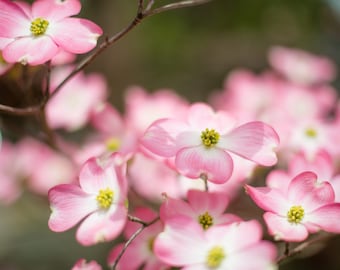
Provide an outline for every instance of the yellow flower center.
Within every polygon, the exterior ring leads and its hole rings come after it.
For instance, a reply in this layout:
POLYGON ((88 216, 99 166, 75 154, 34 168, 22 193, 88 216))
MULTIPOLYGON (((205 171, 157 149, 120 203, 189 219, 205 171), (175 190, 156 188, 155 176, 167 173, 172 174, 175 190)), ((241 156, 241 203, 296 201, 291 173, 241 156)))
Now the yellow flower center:
POLYGON ((307 128, 305 131, 306 136, 312 138, 316 138, 317 136, 317 131, 315 129, 311 128, 307 128))
POLYGON ((120 140, 116 138, 111 138, 106 141, 106 147, 108 151, 115 151, 119 149, 120 145, 120 140))
POLYGON ((301 222, 304 216, 304 209, 300 206, 292 206, 288 212, 287 213, 288 222, 297 224, 301 222))
POLYGON ((199 222, 202 226, 204 230, 208 229, 209 227, 213 225, 213 218, 208 212, 204 212, 206 213, 199 215, 198 220, 199 222))
POLYGON ((102 190, 104 189, 99 190, 99 194, 97 195, 96 199, 99 205, 102 209, 106 209, 110 207, 112 203, 114 195, 114 192, 109 188, 105 188, 107 189, 102 190))
POLYGON ((210 129, 206 128, 205 130, 201 132, 201 138, 202 142, 206 147, 210 147, 214 146, 218 143, 220 136, 220 134, 213 129, 210 129))
POLYGON ((224 258, 225 260, 226 255, 222 247, 218 246, 216 246, 211 249, 210 249, 206 258, 206 264, 209 268, 213 269, 219 267, 223 260, 224 258))
POLYGON ((31 23, 30 29, 31 33, 35 36, 39 36, 44 34, 46 31, 48 27, 49 23, 48 21, 42 18, 35 18, 31 23))

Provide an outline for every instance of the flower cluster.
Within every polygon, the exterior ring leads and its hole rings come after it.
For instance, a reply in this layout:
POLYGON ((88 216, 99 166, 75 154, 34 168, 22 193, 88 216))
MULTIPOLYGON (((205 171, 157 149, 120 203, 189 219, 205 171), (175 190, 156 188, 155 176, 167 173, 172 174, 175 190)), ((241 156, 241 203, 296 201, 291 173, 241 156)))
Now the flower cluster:
MULTIPOLYGON (((97 74, 85 74, 79 70, 68 80, 64 79, 73 72, 74 54, 86 53, 96 46, 97 39, 102 33, 101 28, 89 20, 71 17, 81 12, 80 0, 37 0, 31 5, 18 1, 0 0, 0 47, 5 64, 0 73, 6 75, 16 63, 34 66, 49 62, 48 81, 41 82, 40 89, 47 101, 39 109, 49 146, 34 138, 25 138, 11 141, 5 137, 1 147, 0 160, 0 202, 7 205, 17 201, 26 185, 32 192, 48 196, 51 212, 48 225, 53 232, 63 232, 80 224, 76 232, 76 239, 81 245, 90 246, 102 242, 112 242, 113 246, 106 263, 113 269, 166 269, 179 268, 189 270, 233 269, 262 270, 276 269, 280 251, 275 241, 298 242, 308 241, 310 235, 322 232, 340 234, 340 182, 339 171, 340 147, 338 143, 340 109, 336 93, 329 83, 335 76, 335 67, 331 60, 294 49, 275 47, 268 53, 272 69, 258 75, 246 70, 237 70, 229 74, 222 89, 213 93, 207 101, 191 103, 168 88, 150 93, 137 86, 129 88, 125 95, 124 115, 107 101, 108 88, 104 78, 97 74), (246 209, 234 207, 250 198, 255 205, 264 210, 263 219, 268 229, 262 227, 260 218, 249 215, 246 209), (79 132, 74 139, 64 135, 79 132)), ((102 269, 97 262, 78 259, 72 269, 102 269)))

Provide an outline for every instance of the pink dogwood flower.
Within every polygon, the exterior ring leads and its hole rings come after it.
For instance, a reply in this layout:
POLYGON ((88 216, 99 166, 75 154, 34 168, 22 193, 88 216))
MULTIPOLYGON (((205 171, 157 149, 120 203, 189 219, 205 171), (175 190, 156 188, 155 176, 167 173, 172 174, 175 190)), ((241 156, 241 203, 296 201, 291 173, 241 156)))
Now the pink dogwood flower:
POLYGON ((159 259, 167 263, 176 267, 182 267, 181 270, 220 270, 224 269, 243 270, 259 270, 274 269, 274 260, 276 256, 276 251, 275 247, 272 243, 261 240, 262 236, 262 232, 261 225, 255 220, 244 222, 238 222, 211 227, 209 230, 205 230, 196 222, 186 217, 180 217, 182 218, 170 219, 165 226, 165 230, 159 234, 154 243, 154 250, 159 259))
POLYGON ((69 17, 79 13, 81 8, 81 4, 79 0, 67 0, 63 1, 57 0, 37 0, 30 6, 25 3, 6 0, 0 0, 0 48, 3 52, 4 59, 9 63, 20 62, 24 64, 36 65, 44 63, 50 60, 58 53, 59 49, 65 50, 66 52, 79 54, 88 52, 96 46, 98 37, 102 34, 101 28, 91 21, 84 19, 69 17))
POLYGON ((161 220, 166 224, 169 219, 173 219, 180 218, 184 216, 189 218, 201 225, 203 229, 207 230, 214 226, 221 224, 226 224, 243 220, 237 216, 233 214, 224 213, 229 203, 228 197, 223 193, 199 191, 200 190, 189 190, 187 194, 188 202, 178 199, 167 198, 161 206, 160 211, 161 220))
POLYGON ((52 212, 48 223, 49 227, 52 231, 59 232, 65 231, 69 229, 85 218, 85 219, 77 230, 76 237, 81 244, 86 246, 95 244, 102 241, 108 241, 113 239, 121 233, 126 222, 127 216, 126 198, 127 194, 127 185, 125 177, 125 164, 118 153, 114 153, 110 157, 102 159, 98 158, 92 158, 87 161, 82 168, 79 174, 79 185, 69 184, 58 185, 50 190, 48 195, 52 212))
POLYGON ((332 186, 327 182, 318 182, 317 175, 312 172, 303 172, 299 174, 290 182, 287 190, 283 190, 275 188, 263 187, 256 187, 246 186, 246 191, 255 203, 261 208, 266 211, 263 216, 268 228, 269 232, 277 240, 284 240, 288 242, 298 242, 303 241, 308 237, 309 233, 315 233, 321 230, 336 233, 340 233, 340 226, 339 222, 340 216, 340 203, 334 203, 335 197, 332 186))
POLYGON ((197 103, 192 105, 189 109, 186 121, 166 118, 155 121, 146 131, 141 141, 142 146, 155 154, 164 158, 173 159, 178 172, 190 178, 196 178, 201 177, 215 183, 225 183, 230 177, 233 170, 233 161, 228 151, 233 153, 262 165, 267 166, 273 165, 278 161, 274 149, 279 145, 279 137, 273 128, 262 122, 250 122, 233 129, 234 120, 225 112, 221 111, 215 113, 208 105, 201 103, 197 103))

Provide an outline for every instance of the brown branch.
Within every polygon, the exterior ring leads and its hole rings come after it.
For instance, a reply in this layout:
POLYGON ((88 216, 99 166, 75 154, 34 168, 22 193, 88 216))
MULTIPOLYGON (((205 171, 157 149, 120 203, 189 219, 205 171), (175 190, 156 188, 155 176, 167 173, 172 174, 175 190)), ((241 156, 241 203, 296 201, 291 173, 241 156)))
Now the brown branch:
POLYGON ((153 10, 149 10, 151 11, 147 13, 147 16, 149 16, 161 13, 166 11, 178 9, 183 8, 200 5, 211 1, 213 0, 184 0, 186 1, 182 1, 175 3, 169 4, 155 9, 153 10))
POLYGON ((116 259, 111 267, 112 270, 115 270, 117 266, 118 263, 128 247, 137 236, 147 227, 153 224, 159 220, 159 217, 156 218, 150 222, 147 222, 149 223, 143 221, 138 218, 128 215, 129 220, 135 222, 142 224, 142 225, 125 243, 122 250, 121 250, 116 259))
POLYGON ((16 115, 27 115, 38 114, 40 109, 45 106, 49 99, 53 98, 69 80, 95 60, 98 56, 110 46, 118 41, 132 30, 138 25, 142 22, 142 20, 150 16, 161 13, 166 11, 199 5, 212 1, 213 0, 188 0, 182 1, 175 3, 166 5, 158 8, 152 9, 154 2, 154 0, 149 1, 146 8, 144 10, 144 0, 138 0, 138 6, 135 18, 132 21, 129 25, 111 37, 104 40, 98 47, 95 51, 86 58, 64 79, 55 89, 50 95, 48 99, 43 99, 40 104, 24 108, 17 108, 5 105, 0 104, 0 112, 16 115))
POLYGON ((293 257, 299 254, 304 250, 310 246, 311 246, 316 243, 322 241, 326 241, 333 237, 335 235, 329 234, 320 234, 319 236, 315 237, 314 238, 302 243, 291 250, 287 250, 287 242, 285 245, 285 249, 284 254, 279 257, 276 262, 278 263, 276 264, 280 264, 289 258, 293 257))

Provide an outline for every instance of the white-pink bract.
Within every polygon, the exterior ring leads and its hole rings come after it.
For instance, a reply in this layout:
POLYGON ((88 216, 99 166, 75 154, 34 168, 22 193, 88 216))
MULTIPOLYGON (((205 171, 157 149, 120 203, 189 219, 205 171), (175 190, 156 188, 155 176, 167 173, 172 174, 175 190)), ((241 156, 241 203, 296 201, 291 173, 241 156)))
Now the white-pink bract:
POLYGON ((262 232, 261 225, 255 220, 244 222, 238 222, 211 227, 209 230, 205 230, 196 222, 186 217, 180 217, 182 218, 170 219, 165 226, 165 230, 155 239, 154 246, 154 250, 159 259, 167 263, 176 267, 181 267, 182 270, 223 270, 227 269, 238 270, 259 270, 274 269, 274 262, 276 255, 276 250, 274 244, 262 240, 262 232))
POLYGON ((230 177, 233 170, 233 160, 228 152, 236 154, 242 157, 253 161, 261 165, 268 166, 274 165, 278 160, 274 151, 279 143, 279 137, 272 127, 260 121, 253 122, 249 122, 238 127, 234 128, 234 120, 225 112, 221 111, 215 112, 207 104, 201 103, 195 103, 189 109, 187 116, 187 121, 167 118, 155 121, 146 131, 141 140, 142 146, 155 154, 168 159, 174 159, 175 166, 178 172, 190 178, 195 178, 202 177, 214 183, 225 183, 230 177))
POLYGON ((245 187, 247 192, 255 203, 266 212, 264 214, 264 219, 267 225, 269 232, 277 240, 284 240, 288 242, 299 242, 304 240, 308 237, 309 233, 315 233, 321 230, 336 233, 340 233, 340 204, 334 202, 335 198, 334 191, 329 182, 319 182, 315 173, 306 171, 299 174, 290 182, 287 190, 275 188, 263 187, 252 187, 248 185, 245 187))
POLYGON ((9 63, 20 62, 24 64, 36 65, 44 63, 50 60, 57 54, 60 49, 70 53, 80 54, 88 52, 96 46, 98 37, 102 34, 101 28, 94 23, 86 19, 70 17, 79 13, 81 9, 81 4, 79 0, 67 0, 63 1, 57 0, 36 0, 30 7, 27 3, 21 2, 14 2, 7 0, 0 0, 0 48, 3 52, 4 59, 9 63))
POLYGON ((95 244, 99 242, 112 240, 120 234, 126 222, 127 216, 127 184, 125 176, 125 163, 118 153, 114 153, 109 157, 101 159, 95 157, 88 160, 83 166, 79 174, 79 185, 67 184, 57 186, 51 189, 48 195, 52 212, 48 224, 50 229, 57 232, 66 231, 75 225, 84 218, 84 220, 77 230, 76 237, 81 244, 86 246, 95 244))

